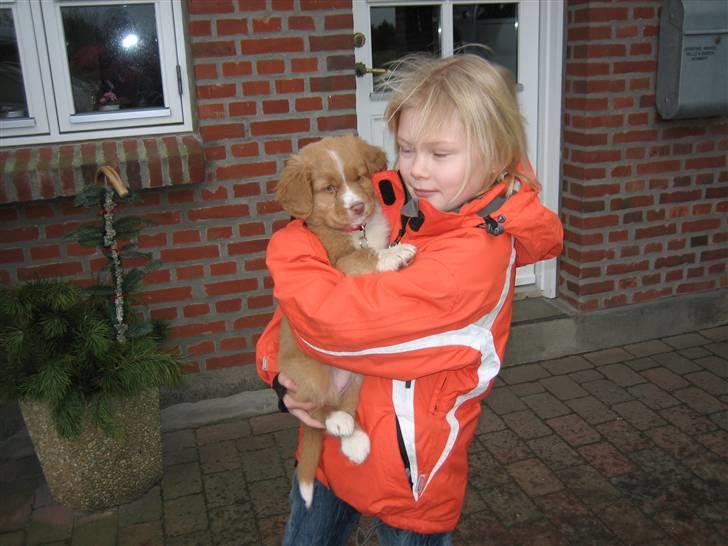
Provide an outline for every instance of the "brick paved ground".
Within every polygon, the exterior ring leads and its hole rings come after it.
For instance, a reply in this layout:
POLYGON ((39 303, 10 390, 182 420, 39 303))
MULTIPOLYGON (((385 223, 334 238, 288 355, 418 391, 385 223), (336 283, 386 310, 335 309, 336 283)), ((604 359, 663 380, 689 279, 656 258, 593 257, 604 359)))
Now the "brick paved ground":
MULTIPOLYGON (((596 545, 728 545, 728 324, 724 327, 504 370, 486 406, 471 452, 471 480, 463 517, 456 534, 456 545, 544 545, 551 544, 596 545)), ((286 502, 296 435, 295 423, 286 415, 269 415, 165 434, 164 441, 165 473, 161 482, 139 500, 96 515, 74 514, 51 500, 34 456, 0 462, 0 546, 35 544, 87 546, 186 545, 252 545, 279 544, 287 510, 286 502)))

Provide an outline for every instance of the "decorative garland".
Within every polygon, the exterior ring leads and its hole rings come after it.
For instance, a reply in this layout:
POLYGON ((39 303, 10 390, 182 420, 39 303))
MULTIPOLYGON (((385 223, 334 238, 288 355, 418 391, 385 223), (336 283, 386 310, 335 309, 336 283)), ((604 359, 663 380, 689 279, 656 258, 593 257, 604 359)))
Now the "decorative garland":
POLYGON ((115 283, 115 290, 114 301, 116 314, 115 315, 116 321, 114 325, 116 332, 117 342, 124 343, 126 340, 125 334, 128 329, 128 325, 124 321, 123 275, 116 237, 116 232, 113 226, 113 212, 116 207, 114 200, 115 193, 113 189, 107 187, 105 191, 104 206, 104 246, 110 249, 112 264, 112 273, 115 283))

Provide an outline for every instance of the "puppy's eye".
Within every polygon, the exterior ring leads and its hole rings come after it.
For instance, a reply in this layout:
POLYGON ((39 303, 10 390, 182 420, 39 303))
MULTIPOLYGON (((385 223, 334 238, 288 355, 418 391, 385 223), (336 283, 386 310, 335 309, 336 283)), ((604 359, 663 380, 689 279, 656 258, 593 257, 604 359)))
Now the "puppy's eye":
POLYGON ((330 184, 324 188, 324 191, 328 193, 336 193, 336 188, 335 186, 330 184))

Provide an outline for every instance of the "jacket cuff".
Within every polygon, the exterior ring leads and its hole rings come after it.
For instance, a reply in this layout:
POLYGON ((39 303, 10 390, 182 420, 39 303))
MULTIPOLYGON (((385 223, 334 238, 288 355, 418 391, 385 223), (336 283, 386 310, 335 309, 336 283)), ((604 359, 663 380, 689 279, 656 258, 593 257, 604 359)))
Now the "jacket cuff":
POLYGON ((278 378, 280 374, 276 374, 273 380, 271 387, 275 392, 278 398, 278 408, 280 412, 286 413, 290 412, 282 400, 287 393, 287 389, 280 383, 278 378))

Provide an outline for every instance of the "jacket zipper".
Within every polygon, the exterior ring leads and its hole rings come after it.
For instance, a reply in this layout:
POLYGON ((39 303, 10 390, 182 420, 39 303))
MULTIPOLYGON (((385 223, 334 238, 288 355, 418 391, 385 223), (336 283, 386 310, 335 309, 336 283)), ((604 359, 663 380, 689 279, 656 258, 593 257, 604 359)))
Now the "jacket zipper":
MULTIPOLYGON (((400 424, 398 418, 395 419, 396 427, 396 431, 400 455, 404 466, 405 471, 409 484, 411 491, 413 487, 410 464, 401 430, 400 424)), ((406 381, 405 386, 407 389, 411 388, 411 381, 406 381)))

